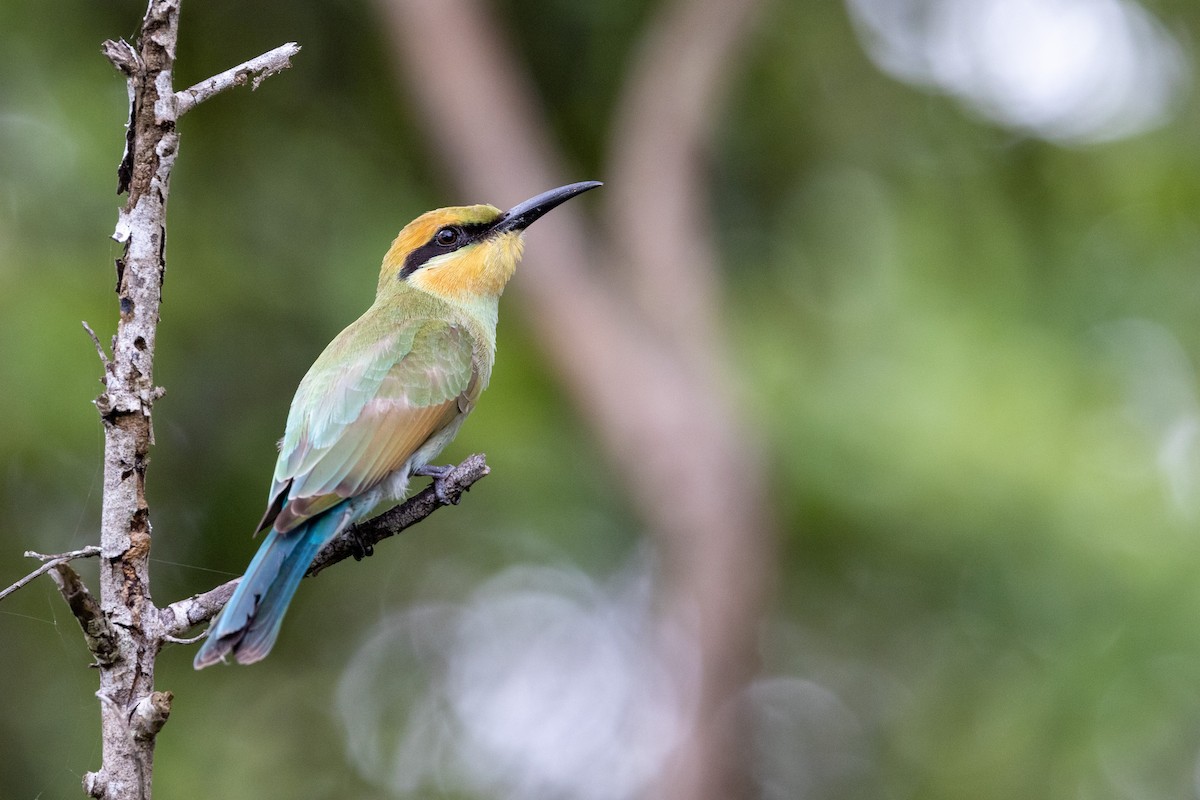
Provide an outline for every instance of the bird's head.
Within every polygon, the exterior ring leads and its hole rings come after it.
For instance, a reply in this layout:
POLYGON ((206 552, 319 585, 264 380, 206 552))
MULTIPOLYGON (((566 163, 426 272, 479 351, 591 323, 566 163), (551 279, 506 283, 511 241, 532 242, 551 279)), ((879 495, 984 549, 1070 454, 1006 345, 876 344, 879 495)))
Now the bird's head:
POLYGON ((602 184, 596 180, 568 185, 542 193, 504 212, 490 205, 481 205, 441 208, 423 214, 401 230, 384 258, 378 290, 381 295, 400 282, 446 299, 457 300, 499 295, 514 272, 523 250, 522 231, 544 214, 569 199, 602 184))

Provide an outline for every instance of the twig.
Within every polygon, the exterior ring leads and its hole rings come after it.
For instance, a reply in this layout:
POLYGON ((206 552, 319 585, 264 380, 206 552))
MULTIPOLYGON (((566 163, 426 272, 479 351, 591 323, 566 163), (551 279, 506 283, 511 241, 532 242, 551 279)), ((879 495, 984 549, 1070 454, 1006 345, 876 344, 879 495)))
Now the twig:
POLYGON ((36 559, 44 562, 51 561, 68 561, 80 558, 94 557, 100 555, 101 549, 97 546, 92 545, 80 549, 58 554, 44 554, 30 550, 24 552, 24 557, 36 559))
POLYGON ((162 641, 175 644, 186 645, 196 644, 206 638, 208 634, 208 629, 195 636, 182 638, 171 635, 162 635, 162 641))
POLYGON ((107 368, 110 362, 108 357, 97 335, 86 321, 81 321, 82 325, 94 344, 103 366, 107 368))
MULTIPOLYGON (((393 536, 423 520, 445 504, 439 501, 432 484, 391 511, 348 529, 318 553, 306 575, 312 577, 330 566, 353 556, 365 546, 372 546, 385 539, 393 536)), ((176 638, 191 628, 214 617, 231 597, 240 577, 213 589, 173 603, 161 610, 161 637, 167 641, 188 643, 200 639, 184 640, 176 638)), ((463 493, 490 472, 484 454, 474 454, 459 464, 442 480, 449 504, 457 504, 463 493)))
MULTIPOLYGON (((306 573, 310 577, 368 547, 397 534, 426 518, 439 508, 447 504, 440 502, 432 485, 407 499, 404 503, 384 514, 355 526, 342 534, 319 552, 306 573)), ((474 454, 463 461, 447 474, 442 483, 449 505, 455 505, 474 483, 490 473, 484 454, 474 454)))
POLYGON ((251 91, 256 90, 263 80, 291 66, 290 58, 298 53, 301 48, 296 42, 290 42, 198 83, 193 86, 175 93, 174 97, 177 103, 176 116, 180 117, 200 103, 223 91, 251 82, 251 91))
POLYGON ((25 557, 38 559, 46 562, 35 570, 0 592, 0 600, 32 582, 38 577, 51 571, 57 566, 77 558, 92 557, 100 554, 100 547, 90 546, 82 549, 60 554, 47 555, 29 551, 24 552, 25 557))

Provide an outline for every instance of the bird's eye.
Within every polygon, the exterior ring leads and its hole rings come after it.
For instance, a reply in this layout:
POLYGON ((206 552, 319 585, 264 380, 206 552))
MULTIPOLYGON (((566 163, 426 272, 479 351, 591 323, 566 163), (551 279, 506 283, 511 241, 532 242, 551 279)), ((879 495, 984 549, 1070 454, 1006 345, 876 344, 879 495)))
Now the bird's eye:
POLYGON ((460 235, 459 229, 452 227, 444 227, 437 232, 435 236, 436 243, 441 246, 451 246, 458 242, 460 235))

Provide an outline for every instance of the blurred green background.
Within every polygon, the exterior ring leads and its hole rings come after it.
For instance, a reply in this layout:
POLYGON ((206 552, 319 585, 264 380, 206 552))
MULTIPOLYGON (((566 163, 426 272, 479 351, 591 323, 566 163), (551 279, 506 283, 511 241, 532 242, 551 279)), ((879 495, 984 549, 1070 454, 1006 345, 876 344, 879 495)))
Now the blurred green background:
MULTIPOLYGON (((711 161, 713 202, 740 393, 767 453, 783 536, 776 593, 764 629, 760 777, 763 798, 1176 798, 1200 796, 1200 412, 1194 363, 1200 356, 1200 116, 1190 46, 1200 32, 1200 5, 1057 0, 1057 6, 1125 13, 1140 42, 1173 55, 1160 84, 1141 74, 1129 97, 1165 98, 1154 114, 1028 122, 1037 109, 949 81, 946 53, 905 71, 881 33, 903 28, 868 0, 841 3, 769 2, 734 75, 711 161)), ((154 530, 153 597, 161 605, 239 574, 249 558, 289 400, 300 377, 327 341, 371 302, 379 259, 402 223, 439 204, 523 199, 454 197, 396 79, 376 7, 362 2, 207 2, 184 5, 176 86, 183 87, 288 40, 303 44, 294 68, 251 92, 230 92, 186 116, 170 200, 168 262, 157 357, 156 445, 148 480, 154 530)), ((498 367, 487 395, 446 456, 486 452, 494 471, 458 508, 441 512, 364 563, 333 568, 300 592, 272 658, 252 669, 191 670, 192 647, 170 647, 160 656, 158 685, 177 694, 172 718, 159 740, 155 788, 161 797, 271 798, 540 796, 435 785, 409 795, 352 759, 336 686, 377 627, 413 604, 463 603, 483 583, 516 565, 549 565, 602 583, 639 560, 639 524, 512 305, 502 315, 498 367)), ((57 552, 96 541, 103 434, 93 407, 100 367, 80 319, 107 340, 114 330, 115 184, 126 104, 124 82, 98 53, 103 38, 134 37, 144 4, 124 2, 59 5, 12 0, 0 4, 0 456, 0 587, 29 571, 23 549, 57 552)), ((0 798, 78 797, 82 772, 99 766, 96 679, 75 624, 47 579, 0 603, 0 798)), ((635 42, 656 5, 641 1, 500 0, 495 9, 536 83, 577 178, 602 178, 607 126, 635 42)), ((1037 26, 1013 50, 1040 90, 1054 84, 1056 62, 1023 57, 1037 26)), ((993 40, 958 40, 970 56, 993 40)), ((1106 70, 1121 57, 1100 47, 1106 70)))

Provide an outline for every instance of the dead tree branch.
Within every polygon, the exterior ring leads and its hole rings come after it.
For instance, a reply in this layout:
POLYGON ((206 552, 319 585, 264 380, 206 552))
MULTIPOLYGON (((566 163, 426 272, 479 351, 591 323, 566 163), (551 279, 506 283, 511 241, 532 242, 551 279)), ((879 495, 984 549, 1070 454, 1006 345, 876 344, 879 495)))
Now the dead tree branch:
POLYGON ((24 555, 28 558, 35 558, 45 562, 39 567, 0 592, 0 600, 32 582, 38 577, 49 572, 58 566, 76 558, 91 557, 99 555, 100 547, 91 546, 82 549, 60 554, 46 555, 31 551, 26 551, 24 555))
POLYGON ((125 248, 116 263, 119 316, 110 359, 88 327, 104 366, 104 390, 95 402, 103 423, 105 438, 98 603, 71 567, 59 562, 51 572, 81 625, 100 672, 102 767, 84 776, 84 789, 90 796, 107 800, 150 800, 155 737, 170 713, 171 693, 154 691, 155 660, 163 640, 149 588, 150 519, 145 487, 149 448, 154 443, 150 410, 163 391, 153 383, 153 366, 166 248, 166 208, 179 138, 176 124, 180 114, 216 93, 254 76, 256 80, 285 68, 296 47, 287 45, 177 95, 172 87, 181 0, 150 0, 136 44, 108 40, 101 51, 127 79, 130 108, 123 155, 118 170, 118 191, 129 193, 112 237, 125 248))
POLYGON ((101 547, 91 546, 60 554, 48 555, 30 551, 25 552, 25 557, 39 559, 46 563, 0 592, 0 600, 32 582, 44 574, 50 574, 63 598, 81 626, 87 645, 99 664, 110 664, 114 651, 114 634, 99 605, 76 571, 69 565, 71 560, 101 555, 101 547))
POLYGON ((57 562, 54 567, 51 576, 59 591, 81 627, 87 645, 95 660, 95 664, 101 668, 111 666, 117 654, 116 635, 101 607, 79 575, 67 562, 57 562))
POLYGON ((300 46, 293 42, 281 46, 174 94, 177 117, 181 117, 198 104, 228 89, 250 83, 252 91, 258 88, 263 80, 291 66, 290 58, 300 51, 300 46))
MULTIPOLYGON (((431 485, 383 515, 363 522, 344 532, 319 552, 306 573, 306 577, 313 577, 330 566, 360 553, 362 547, 372 547, 421 521, 443 506, 431 485)), ((189 629, 214 617, 229 600, 240 578, 232 580, 213 589, 173 603, 161 610, 161 628, 164 639, 174 641, 189 629)), ((443 484, 449 504, 457 504, 463 494, 476 482, 490 473, 485 458, 481 453, 469 457, 455 467, 445 478, 443 484)))
POLYGON ((357 554, 361 547, 371 547, 384 539, 392 537, 424 519, 445 505, 456 505, 473 484, 490 473, 484 454, 476 454, 467 458, 446 475, 442 484, 447 502, 440 501, 432 485, 410 497, 402 504, 380 516, 363 522, 344 532, 319 552, 306 573, 307 577, 315 576, 326 568, 357 554))
POLYGON ((112 632, 112 654, 100 668, 102 767, 85 775, 84 788, 90 796, 107 800, 151 797, 154 737, 138 736, 132 723, 132 711, 153 692, 155 657, 159 647, 142 622, 152 615, 149 586, 150 519, 145 494, 145 472, 152 438, 151 409, 160 392, 153 382, 153 361, 165 262, 166 206, 178 140, 172 104, 161 102, 172 97, 171 84, 178 30, 179 0, 151 0, 136 48, 125 43, 105 42, 104 53, 127 76, 130 110, 125 149, 118 175, 119 188, 128 191, 128 200, 120 213, 113 238, 124 245, 124 255, 117 260, 117 289, 120 315, 110 361, 105 365, 104 392, 95 400, 105 431, 104 473, 101 530, 100 608, 112 632))
POLYGON ((107 370, 109 359, 97 335, 86 321, 81 322, 84 329, 89 336, 95 347, 103 367, 107 370))

